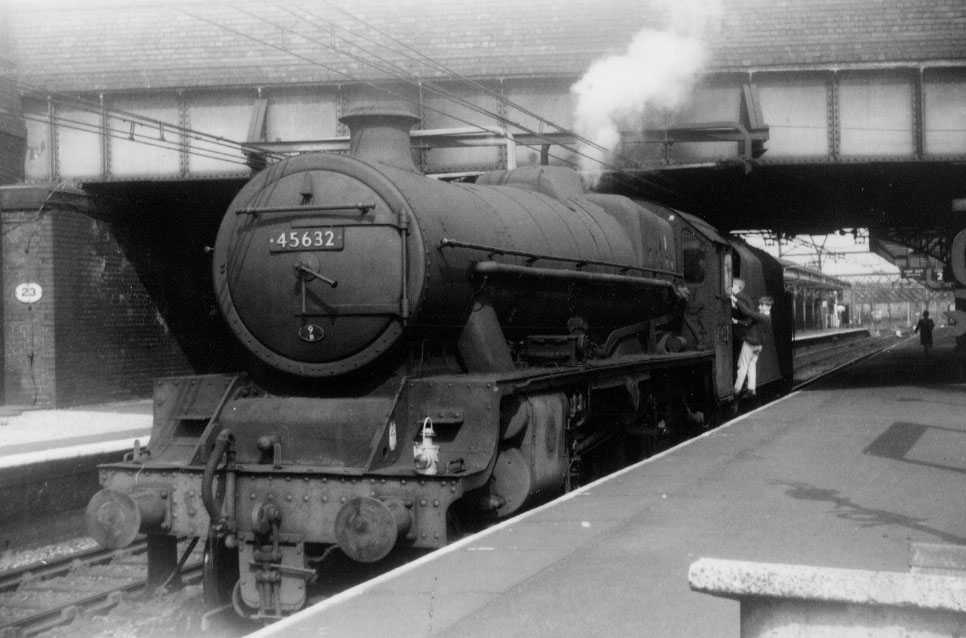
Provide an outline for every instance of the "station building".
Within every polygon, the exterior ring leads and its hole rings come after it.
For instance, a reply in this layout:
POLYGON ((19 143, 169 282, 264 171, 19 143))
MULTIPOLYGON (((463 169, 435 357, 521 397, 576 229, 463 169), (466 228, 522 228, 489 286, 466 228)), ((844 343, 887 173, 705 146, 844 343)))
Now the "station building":
POLYGON ((799 331, 837 329, 849 326, 850 320, 848 303, 851 299, 851 283, 825 274, 820 271, 797 264, 787 260, 782 260, 786 291, 792 294, 793 313, 795 320, 795 329, 799 331))

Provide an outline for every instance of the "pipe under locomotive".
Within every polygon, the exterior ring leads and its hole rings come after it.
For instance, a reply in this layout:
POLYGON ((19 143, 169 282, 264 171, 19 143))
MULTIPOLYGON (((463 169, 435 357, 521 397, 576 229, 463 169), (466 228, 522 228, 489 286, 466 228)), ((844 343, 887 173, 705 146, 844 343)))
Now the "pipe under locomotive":
POLYGON ((226 212, 217 236, 213 266, 217 299, 228 324, 253 358, 253 374, 220 374, 161 379, 155 385, 155 415, 149 448, 100 469, 103 488, 91 501, 87 514, 90 533, 104 546, 119 547, 147 532, 155 573, 174 568, 177 537, 206 538, 205 592, 212 604, 231 602, 248 616, 277 617, 301 608, 321 557, 336 546, 357 562, 378 561, 398 547, 437 548, 453 538, 459 520, 497 520, 565 490, 591 472, 619 466, 640 452, 647 435, 674 427, 695 426, 717 403, 715 341, 721 331, 698 329, 686 318, 693 294, 679 269, 680 253, 670 221, 624 197, 585 193, 576 174, 564 168, 536 167, 484 174, 475 184, 451 184, 426 178, 412 164, 408 132, 415 120, 407 111, 361 109, 343 119, 352 128, 350 155, 309 154, 282 161, 260 172, 240 191, 226 212))

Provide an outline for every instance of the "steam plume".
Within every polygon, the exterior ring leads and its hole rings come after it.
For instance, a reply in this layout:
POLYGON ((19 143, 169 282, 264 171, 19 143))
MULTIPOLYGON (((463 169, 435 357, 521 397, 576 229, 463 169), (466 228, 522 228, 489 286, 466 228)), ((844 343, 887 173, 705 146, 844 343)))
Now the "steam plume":
POLYGON ((640 126, 647 108, 675 109, 684 104, 691 92, 697 75, 705 65, 708 56, 704 39, 707 29, 720 18, 719 0, 661 0, 669 18, 663 30, 645 28, 635 35, 625 53, 596 61, 582 78, 570 88, 576 100, 574 127, 577 134, 593 141, 607 151, 581 144, 580 168, 595 182, 603 168, 600 162, 607 161, 619 142, 621 126, 640 126))

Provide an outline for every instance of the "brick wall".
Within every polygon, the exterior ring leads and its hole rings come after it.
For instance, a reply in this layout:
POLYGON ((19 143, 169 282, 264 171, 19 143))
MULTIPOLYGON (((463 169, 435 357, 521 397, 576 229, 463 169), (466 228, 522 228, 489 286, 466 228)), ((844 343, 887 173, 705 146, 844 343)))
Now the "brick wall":
POLYGON ((109 224, 72 211, 57 211, 52 217, 53 283, 57 296, 55 309, 56 373, 56 401, 59 406, 150 395, 154 377, 191 372, 187 360, 130 261, 125 256, 109 224))
POLYGON ((168 329, 170 340, 177 343, 193 369, 198 373, 232 371, 245 368, 244 352, 219 313, 213 289, 211 254, 206 248, 213 245, 222 215, 244 180, 189 180, 184 182, 145 182, 137 184, 104 184, 90 189, 112 203, 109 213, 113 235, 168 329))
POLYGON ((24 177, 24 157, 26 141, 24 136, 12 134, 0 129, 0 184, 22 181, 24 177))
POLYGON ((19 405, 53 405, 55 401, 56 383, 54 360, 54 345, 55 291, 50 284, 53 280, 53 260, 51 236, 52 217, 36 211, 39 206, 35 209, 1 213, 0 228, 2 234, 3 280, 2 291, 4 372, 3 377, 4 403, 19 405), (22 283, 39 283, 44 293, 39 301, 29 304, 16 301, 15 288, 22 283))
POLYGON ((5 404, 62 406, 102 402, 149 396, 154 377, 189 373, 193 370, 178 340, 174 336, 150 292, 153 282, 144 280, 125 253, 124 241, 110 224, 73 209, 52 197, 45 204, 45 189, 36 188, 33 206, 26 206, 30 198, 22 197, 13 211, 8 204, 2 214, 4 395, 5 404), (16 285, 30 282, 42 285, 43 295, 36 303, 23 303, 15 298, 16 285))

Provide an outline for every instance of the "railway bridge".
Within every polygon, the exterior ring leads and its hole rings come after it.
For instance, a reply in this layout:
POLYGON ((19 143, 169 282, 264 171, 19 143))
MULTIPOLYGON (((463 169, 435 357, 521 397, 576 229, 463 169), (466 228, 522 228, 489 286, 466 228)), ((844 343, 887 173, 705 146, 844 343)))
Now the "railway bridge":
POLYGON ((623 60, 643 85, 661 61, 658 56, 629 57, 629 44, 651 32, 683 34, 707 46, 689 101, 673 109, 631 107, 637 118, 621 120, 618 149, 599 165, 602 189, 653 199, 700 214, 721 229, 766 228, 785 234, 867 226, 872 237, 899 242, 948 265, 965 287, 966 133, 966 6, 958 0, 821 0, 777 3, 770 0, 727 0, 699 3, 685 30, 675 27, 672 3, 613 0, 591 3, 448 2, 445 9, 419 0, 327 2, 320 5, 103 3, 60 7, 13 0, 0 5, 0 182, 3 240, 3 401, 68 404, 86 397, 139 392, 158 374, 228 366, 235 356, 223 325, 213 311, 207 247, 226 203, 253 171, 281 156, 312 150, 343 151, 348 141, 338 118, 352 102, 388 94, 411 102, 423 118, 414 134, 414 155, 425 172, 454 179, 489 169, 544 163, 580 163, 595 147, 575 122, 575 83, 600 59, 623 60))

